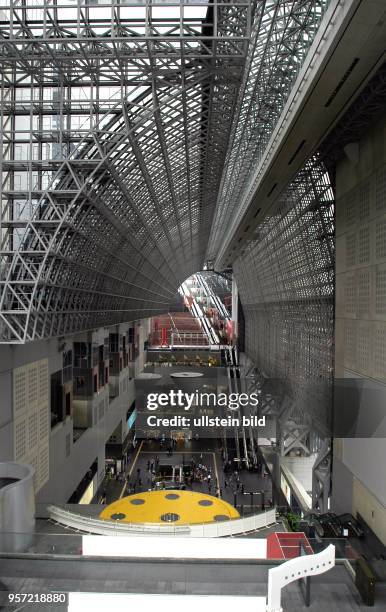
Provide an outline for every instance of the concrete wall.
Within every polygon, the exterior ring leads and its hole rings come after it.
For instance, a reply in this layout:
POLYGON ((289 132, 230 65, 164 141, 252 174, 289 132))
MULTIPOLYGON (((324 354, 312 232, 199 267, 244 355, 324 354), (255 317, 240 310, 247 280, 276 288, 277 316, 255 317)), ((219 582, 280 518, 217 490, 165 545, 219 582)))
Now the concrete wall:
MULTIPOLYGON (((134 381, 130 380, 127 392, 121 394, 110 403, 107 402, 107 407, 101 418, 96 417, 92 427, 88 428, 76 442, 72 443, 72 424, 71 419, 67 419, 65 423, 59 424, 51 434, 50 449, 50 470, 51 476, 49 481, 38 494, 37 502, 65 503, 76 488, 82 478, 96 458, 98 458, 98 474, 100 482, 104 475, 105 445, 108 439, 120 421, 124 418, 129 407, 135 397, 134 390, 134 381), (66 436, 70 436, 71 448, 70 455, 67 457, 66 436)), ((98 407, 100 401, 107 398, 107 393, 103 392, 93 403, 98 407)))
POLYGON ((348 512, 351 513, 353 509, 353 475, 349 468, 339 459, 334 455, 332 490, 333 509, 336 513, 341 514, 348 512))
MULTIPOLYGON (((92 416, 91 426, 74 442, 73 435, 74 425, 72 416, 67 416, 65 420, 49 430, 49 480, 44 483, 35 482, 35 491, 37 491, 37 502, 65 503, 76 488, 94 461, 98 459, 98 483, 104 478, 105 456, 105 444, 119 423, 126 424, 126 413, 135 398, 134 378, 130 378, 130 373, 142 371, 144 362, 143 344, 146 337, 146 322, 140 322, 136 324, 139 336, 139 353, 135 363, 123 369, 117 378, 119 396, 113 399, 109 397, 109 388, 106 384, 87 402, 92 416)), ((89 334, 65 338, 44 340, 24 345, 0 346, 0 461, 13 461, 15 457, 14 438, 15 423, 14 414, 14 395, 13 382, 16 370, 43 359, 48 360, 48 375, 62 369, 63 361, 63 343, 70 345, 73 341, 89 341, 89 334)), ((103 328, 92 333, 92 341, 102 345, 104 337, 108 331, 103 328)), ((130 324, 122 324, 115 327, 114 331, 125 332, 130 324)), ((48 417, 50 414, 50 406, 48 402, 48 417)))
POLYGON ((4 345, 0 346, 0 461, 14 461, 13 434, 13 370, 47 358, 49 369, 48 376, 62 367, 62 357, 57 348, 58 340, 53 338, 52 340, 40 341, 21 346, 15 345, 4 345))
POLYGON ((312 468, 315 462, 316 455, 311 455, 307 457, 290 457, 292 456, 281 457, 280 462, 286 466, 297 480, 300 482, 306 491, 312 491, 312 468))
MULTIPOLYGON (((347 157, 338 164, 336 182, 336 377, 367 380, 381 397, 386 394, 386 114, 382 119, 373 125, 359 143, 357 151, 353 146, 350 153, 351 161, 347 157)), ((370 520, 369 525, 386 544, 386 480, 384 473, 386 462, 386 445, 384 437, 340 440, 335 445, 337 450, 334 462, 332 506, 337 510, 359 512, 370 520)), ((377 411, 378 432, 385 428, 386 410, 381 415, 369 398, 360 407, 359 419, 365 423, 377 411)))

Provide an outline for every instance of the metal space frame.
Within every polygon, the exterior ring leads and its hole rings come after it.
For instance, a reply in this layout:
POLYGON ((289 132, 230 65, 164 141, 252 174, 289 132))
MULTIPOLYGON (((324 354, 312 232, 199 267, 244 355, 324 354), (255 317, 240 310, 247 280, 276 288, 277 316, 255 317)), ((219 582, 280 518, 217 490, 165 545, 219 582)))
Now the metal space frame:
POLYGON ((208 246, 208 260, 215 259, 229 227, 235 215, 240 213, 240 203, 245 200, 244 196, 249 190, 251 177, 259 163, 282 112, 327 8, 330 0, 305 0, 283 1, 269 0, 255 3, 251 32, 251 39, 248 51, 242 86, 240 90, 231 136, 231 146, 229 147, 221 182, 214 221, 208 246))
POLYGON ((279 401, 275 413, 278 425, 278 440, 280 451, 283 456, 292 450, 301 454, 318 453, 313 472, 313 487, 312 502, 315 509, 327 511, 330 488, 332 387, 333 379, 334 314, 334 199, 329 177, 322 162, 317 158, 310 160, 290 185, 268 217, 256 229, 255 236, 234 264, 234 273, 244 310, 246 329, 246 353, 264 376, 271 381, 271 386, 279 401))
POLYGON ((298 422, 320 428, 321 433, 328 433, 329 417, 328 409, 331 405, 332 359, 334 311, 334 199, 327 172, 322 164, 317 159, 309 161, 306 167, 299 173, 281 198, 275 211, 257 228, 254 239, 234 263, 234 272, 244 310, 246 323, 246 352, 268 377, 284 381, 287 395, 293 400, 292 416, 298 422))
POLYGON ((1 263, 0 335, 2 342, 15 343, 64 334, 146 316, 167 310, 181 282, 202 266, 217 193, 249 37, 251 4, 245 1, 204 3, 198 2, 96 2, 92 0, 25 1, 13 0, 0 5, 1 137, 1 263))
MULTIPOLYGON (((329 0, 150 1, 142 0, 0 0, 0 74, 1 254, 0 343, 20 343, 145 317, 168 309, 182 281, 203 266, 204 261, 214 260, 253 170, 262 155, 321 21, 329 0)), ((282 379, 292 403, 290 418, 296 422, 310 421, 322 431, 328 423, 327 407, 331 392, 333 303, 333 199, 328 177, 322 163, 315 158, 302 169, 233 266, 246 318, 247 352, 268 376, 282 379)))
POLYGON ((168 310, 180 283, 213 256, 239 200, 240 193, 273 128, 323 16, 328 0, 262 0, 214 1, 112 0, 0 0, 1 144, 1 266, 0 342, 16 343, 93 328, 168 310))

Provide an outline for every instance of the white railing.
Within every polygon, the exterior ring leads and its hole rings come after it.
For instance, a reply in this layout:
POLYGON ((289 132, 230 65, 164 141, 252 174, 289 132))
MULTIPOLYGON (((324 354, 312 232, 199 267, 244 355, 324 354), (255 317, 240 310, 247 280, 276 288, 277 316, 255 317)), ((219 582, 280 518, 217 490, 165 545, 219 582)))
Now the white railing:
POLYGON ((260 529, 276 522, 276 509, 270 509, 270 510, 243 518, 219 522, 193 525, 190 525, 191 535, 193 537, 219 537, 234 536, 260 529))
POLYGON ((209 321, 204 314, 204 313, 191 292, 186 282, 181 285, 180 290, 183 296, 188 297, 193 297, 193 300, 189 308, 193 315, 199 322, 201 326, 204 330, 207 336, 209 344, 219 345, 219 338, 216 333, 209 321))
POLYGON ((141 524, 104 520, 79 514, 54 506, 48 506, 47 510, 51 519, 61 524, 83 532, 104 535, 152 535, 169 535, 191 537, 220 537, 233 536, 267 527, 276 522, 276 510, 272 509, 248 517, 212 523, 185 525, 178 525, 147 523, 141 524))
POLYGON ((269 570, 268 575, 268 594, 266 612, 283 612, 281 605, 281 590, 288 584, 295 581, 324 573, 335 566, 335 546, 331 544, 319 553, 297 557, 289 560, 282 564, 269 570))
POLYGON ((209 344, 207 335, 203 333, 199 332, 192 332, 181 331, 177 332, 171 332, 171 346, 180 347, 191 346, 201 348, 201 347, 208 348, 209 344))

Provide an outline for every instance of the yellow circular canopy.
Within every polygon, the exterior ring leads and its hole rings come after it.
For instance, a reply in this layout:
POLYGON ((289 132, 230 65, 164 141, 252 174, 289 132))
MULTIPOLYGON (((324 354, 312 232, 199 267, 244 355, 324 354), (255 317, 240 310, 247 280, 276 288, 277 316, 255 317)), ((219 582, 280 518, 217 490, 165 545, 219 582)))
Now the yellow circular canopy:
POLYGON ((201 493, 183 490, 162 490, 140 493, 122 498, 109 505, 100 513, 99 517, 106 520, 140 524, 145 523, 172 524, 183 525, 215 522, 238 518, 240 515, 232 505, 219 498, 201 493))

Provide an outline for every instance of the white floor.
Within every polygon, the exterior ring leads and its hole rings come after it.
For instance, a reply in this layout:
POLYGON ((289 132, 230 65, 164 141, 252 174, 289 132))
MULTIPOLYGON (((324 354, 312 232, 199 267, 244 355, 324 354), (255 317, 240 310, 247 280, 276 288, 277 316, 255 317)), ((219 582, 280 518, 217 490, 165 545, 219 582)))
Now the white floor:
POLYGON ((267 555, 267 546, 266 539, 250 538, 205 538, 150 536, 145 538, 133 536, 129 538, 125 536, 97 536, 87 535, 82 537, 82 543, 83 555, 92 556, 115 556, 143 558, 201 559, 265 559, 267 555))
POLYGON ((266 612, 266 597, 218 596, 182 595, 137 594, 119 593, 106 594, 90 593, 77 593, 69 593, 69 603, 68 612, 85 612, 85 610, 92 610, 92 612, 106 612, 109 608, 113 610, 133 610, 145 612, 152 610, 159 612, 195 612, 201 610, 206 612, 220 610, 224 612, 234 612, 239 609, 250 610, 254 612, 266 612))

